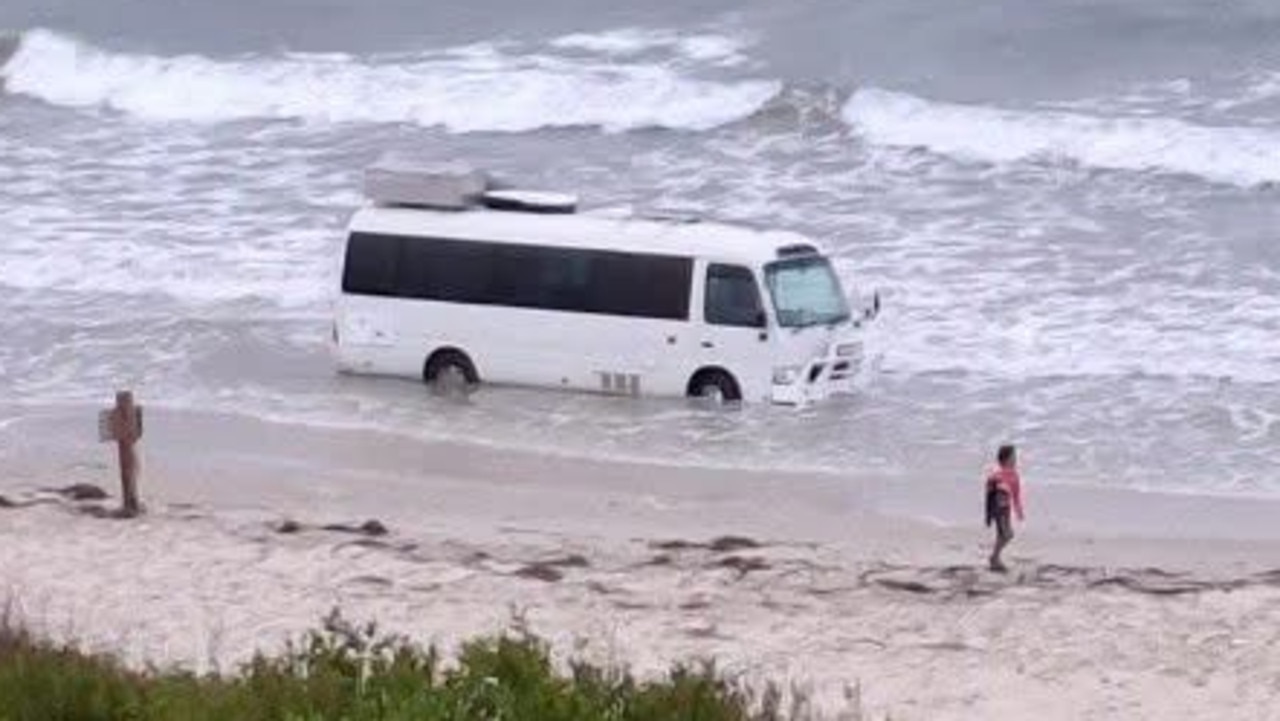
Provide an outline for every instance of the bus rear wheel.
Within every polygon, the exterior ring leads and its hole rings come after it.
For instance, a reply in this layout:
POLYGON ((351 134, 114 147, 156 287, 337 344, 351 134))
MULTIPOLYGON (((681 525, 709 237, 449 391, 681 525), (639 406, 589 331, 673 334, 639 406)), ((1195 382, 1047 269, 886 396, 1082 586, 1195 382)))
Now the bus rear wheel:
POLYGON ((468 356, 461 351, 453 349, 445 349, 434 352, 424 364, 424 380, 429 387, 438 392, 447 393, 467 393, 480 381, 474 365, 468 356))
POLYGON ((731 375, 724 371, 717 369, 708 369, 699 372, 691 379, 688 388, 689 397, 705 401, 715 405, 720 405, 741 401, 741 392, 736 382, 731 375))

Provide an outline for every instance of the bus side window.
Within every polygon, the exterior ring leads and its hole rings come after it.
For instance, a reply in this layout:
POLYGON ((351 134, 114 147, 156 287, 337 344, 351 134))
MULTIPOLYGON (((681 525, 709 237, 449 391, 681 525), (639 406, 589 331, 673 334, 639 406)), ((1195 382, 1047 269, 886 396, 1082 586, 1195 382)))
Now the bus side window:
POLYGON ((704 305, 704 318, 709 324, 757 328, 764 326, 764 316, 757 285, 751 270, 745 267, 719 264, 710 264, 707 272, 704 305))
POLYGON ((587 307, 588 298, 590 260, 587 252, 553 249, 541 252, 541 261, 537 266, 539 274, 536 285, 539 289, 539 298, 538 307, 555 310, 582 311, 587 307))
POLYGON ((398 237, 354 232, 349 238, 343 267, 342 292, 359 295, 396 296, 396 267, 402 241, 398 237))

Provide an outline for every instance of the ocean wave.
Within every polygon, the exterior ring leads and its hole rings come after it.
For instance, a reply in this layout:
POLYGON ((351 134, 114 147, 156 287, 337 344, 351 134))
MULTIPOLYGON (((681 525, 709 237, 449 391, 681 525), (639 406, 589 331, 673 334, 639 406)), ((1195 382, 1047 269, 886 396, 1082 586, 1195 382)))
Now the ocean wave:
POLYGON ((1215 108, 1223 110, 1231 110, 1280 101, 1280 72, 1268 71, 1252 73, 1245 81, 1245 88, 1235 97, 1219 101, 1214 104, 1215 108))
POLYGON ((748 120, 753 126, 766 132, 772 130, 785 132, 796 129, 843 132, 846 127, 841 117, 841 109, 849 97, 849 93, 837 86, 828 84, 811 84, 789 83, 759 108, 748 120))
POLYGON ((7 62, 17 51, 21 42, 21 35, 19 34, 0 31, 0 69, 3 69, 7 62))
POLYGON ((1221 183, 1249 186, 1280 182, 1280 131, 1262 128, 1196 125, 1175 118, 1149 117, 1107 117, 1056 111, 1012 110, 983 106, 936 102, 901 93, 871 88, 856 91, 842 109, 845 121, 868 142, 879 145, 922 148, 961 160, 1000 163, 1034 160, 1068 161, 1095 168, 1186 174, 1221 183))
MULTIPOLYGON (((219 122, 252 119, 296 119, 305 121, 410 123, 458 132, 520 132, 551 127, 598 127, 610 132, 655 127, 696 131, 710 129, 749 116, 779 91, 779 82, 752 79, 719 81, 697 78, 678 62, 629 62, 558 55, 550 50, 516 53, 502 46, 485 45, 387 58, 355 58, 341 54, 300 54, 215 59, 193 55, 167 57, 109 52, 50 30, 38 29, 23 33, 19 47, 2 70, 8 92, 26 95, 54 105, 82 108, 104 108, 155 121, 219 122)), ((701 45, 678 45, 681 53, 724 59, 723 53, 703 40, 701 45)))
POLYGON ((576 33, 559 37, 551 41, 551 46, 555 48, 577 50, 622 57, 636 56, 650 52, 673 52, 677 55, 692 61, 709 62, 725 66, 741 65, 748 60, 742 51, 750 44, 747 40, 710 33, 687 34, 666 29, 624 28, 596 33, 576 33))

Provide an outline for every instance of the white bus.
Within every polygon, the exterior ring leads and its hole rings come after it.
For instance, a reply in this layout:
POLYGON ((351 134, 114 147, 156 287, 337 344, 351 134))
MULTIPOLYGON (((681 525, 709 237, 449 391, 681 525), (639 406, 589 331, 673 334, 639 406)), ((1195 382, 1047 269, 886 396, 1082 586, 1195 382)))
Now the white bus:
POLYGON ((860 327, 874 316, 880 305, 854 312, 828 259, 814 242, 795 233, 757 230, 718 223, 621 217, 575 212, 572 198, 482 190, 483 182, 429 173, 429 183, 459 190, 455 195, 382 188, 382 198, 371 180, 373 202, 354 213, 348 229, 333 336, 338 367, 345 372, 411 377, 440 385, 491 383, 571 389, 613 394, 706 397, 723 402, 744 400, 798 405, 850 390, 863 358, 860 327))

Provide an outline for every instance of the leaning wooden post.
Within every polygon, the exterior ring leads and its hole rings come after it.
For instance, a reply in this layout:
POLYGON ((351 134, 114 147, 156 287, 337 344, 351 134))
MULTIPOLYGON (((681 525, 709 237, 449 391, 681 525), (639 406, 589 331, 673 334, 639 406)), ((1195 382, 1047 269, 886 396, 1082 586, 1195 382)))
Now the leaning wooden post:
POLYGON ((134 403, 132 391, 117 391, 115 408, 101 412, 99 420, 100 441, 116 441, 118 451, 122 491, 122 503, 121 515, 125 517, 136 517, 141 511, 137 488, 138 462, 135 445, 142 435, 142 408, 134 403))

